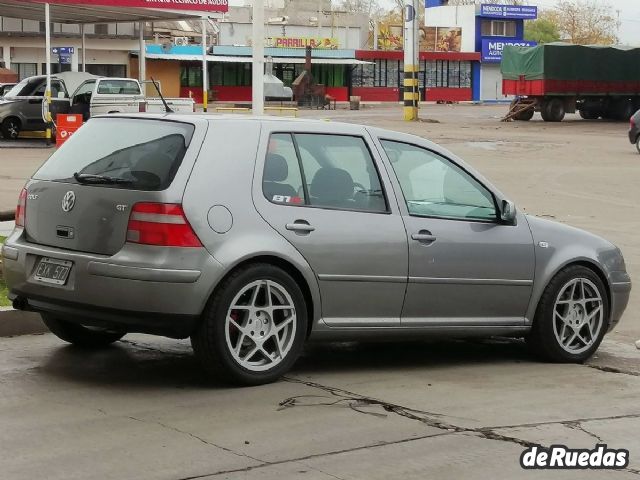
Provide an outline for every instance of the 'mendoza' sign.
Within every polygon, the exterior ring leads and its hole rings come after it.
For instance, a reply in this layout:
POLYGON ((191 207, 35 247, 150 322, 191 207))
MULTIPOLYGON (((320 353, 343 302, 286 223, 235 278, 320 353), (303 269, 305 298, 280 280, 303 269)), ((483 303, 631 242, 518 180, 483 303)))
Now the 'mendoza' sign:
POLYGON ((482 44, 482 62, 487 63, 499 63, 502 58, 502 54, 505 46, 509 45, 527 47, 536 46, 538 42, 532 41, 521 40, 493 39, 489 40, 487 39, 483 39, 482 44))

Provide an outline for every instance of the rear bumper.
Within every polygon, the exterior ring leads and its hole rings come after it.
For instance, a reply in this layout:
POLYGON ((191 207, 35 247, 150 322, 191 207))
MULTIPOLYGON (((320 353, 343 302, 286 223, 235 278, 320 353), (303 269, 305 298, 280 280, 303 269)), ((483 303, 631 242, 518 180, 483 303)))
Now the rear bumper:
POLYGON ((121 330, 131 333, 145 333, 179 339, 188 338, 197 328, 200 316, 196 315, 177 315, 158 312, 134 312, 111 308, 96 308, 95 306, 68 302, 62 302, 50 299, 24 296, 17 292, 12 292, 9 297, 14 301, 14 305, 19 306, 22 310, 35 312, 60 318, 66 321, 83 325, 106 328, 112 330, 121 330))
POLYGON ((191 332, 193 324, 201 314, 214 287, 223 275, 223 267, 203 248, 177 249, 126 244, 116 255, 110 257, 71 251, 27 243, 21 230, 16 230, 7 240, 2 252, 4 276, 8 286, 11 299, 18 299, 25 309, 79 319, 86 325, 95 321, 108 322, 110 326, 123 326, 126 330, 183 337, 191 332), (43 256, 74 262, 65 286, 54 286, 34 280, 34 270, 43 256))

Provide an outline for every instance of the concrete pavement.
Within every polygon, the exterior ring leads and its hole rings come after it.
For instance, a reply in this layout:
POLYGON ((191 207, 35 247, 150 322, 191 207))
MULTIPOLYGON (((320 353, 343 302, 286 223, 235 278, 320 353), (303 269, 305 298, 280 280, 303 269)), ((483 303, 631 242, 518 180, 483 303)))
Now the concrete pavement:
MULTIPOLYGON (((0 340, 0 470, 6 479, 182 479, 192 478, 421 479, 515 479, 632 479, 640 476, 640 404, 640 371, 608 371, 588 365, 548 365, 532 361, 521 342, 475 342, 312 345, 285 380, 263 387, 236 389, 205 381, 188 343, 133 334, 110 348, 92 352, 68 346, 49 334, 0 340), (606 443, 612 448, 628 448, 632 454, 629 469, 614 471, 522 471, 518 463, 522 452, 530 443, 563 443, 573 448, 593 448, 596 443, 606 443)), ((617 345, 608 341, 602 352, 618 351, 617 345)), ((640 365, 640 352, 636 351, 635 366, 640 365)))

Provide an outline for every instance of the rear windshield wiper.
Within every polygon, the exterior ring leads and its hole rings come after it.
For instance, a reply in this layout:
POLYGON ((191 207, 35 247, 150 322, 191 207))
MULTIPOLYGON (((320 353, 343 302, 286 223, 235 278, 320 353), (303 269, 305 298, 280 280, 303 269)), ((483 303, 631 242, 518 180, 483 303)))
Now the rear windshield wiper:
POLYGON ((129 184, 134 183, 134 181, 121 178, 102 175, 88 174, 81 174, 76 172, 73 176, 78 183, 91 184, 129 184))

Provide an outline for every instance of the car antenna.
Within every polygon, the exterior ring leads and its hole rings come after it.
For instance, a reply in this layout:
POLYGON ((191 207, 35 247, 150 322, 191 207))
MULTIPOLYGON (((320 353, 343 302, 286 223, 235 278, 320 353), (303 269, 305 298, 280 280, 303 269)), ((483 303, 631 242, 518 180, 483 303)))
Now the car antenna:
POLYGON ((165 107, 166 113, 175 113, 173 109, 171 109, 163 96, 157 83, 153 77, 150 77, 153 84, 165 107))

